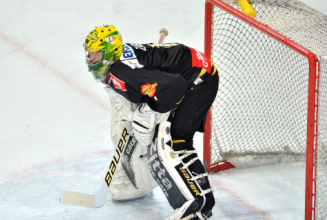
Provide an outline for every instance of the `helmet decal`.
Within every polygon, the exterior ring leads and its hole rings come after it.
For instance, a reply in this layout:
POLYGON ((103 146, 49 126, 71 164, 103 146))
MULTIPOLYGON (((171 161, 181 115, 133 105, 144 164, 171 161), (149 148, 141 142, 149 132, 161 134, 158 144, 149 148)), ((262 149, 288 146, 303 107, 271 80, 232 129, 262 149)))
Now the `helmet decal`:
POLYGON ((97 31, 92 31, 92 32, 88 34, 85 42, 88 47, 91 47, 93 43, 97 41, 98 39, 97 35, 97 31))
POLYGON ((100 79, 102 80, 107 77, 109 73, 109 69, 113 62, 119 59, 123 52, 122 47, 122 38, 120 34, 116 29, 114 25, 103 25, 105 26, 98 27, 91 31, 87 36, 85 40, 84 46, 86 57, 86 62, 95 79, 100 79), (90 58, 91 53, 103 54, 101 60, 97 60, 94 64, 90 58))

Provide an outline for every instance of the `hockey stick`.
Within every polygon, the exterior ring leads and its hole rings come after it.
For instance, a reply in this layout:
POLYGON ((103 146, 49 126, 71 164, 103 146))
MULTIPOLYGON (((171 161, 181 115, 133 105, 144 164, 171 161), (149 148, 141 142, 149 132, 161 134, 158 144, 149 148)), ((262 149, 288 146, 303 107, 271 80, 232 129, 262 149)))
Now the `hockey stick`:
POLYGON ((168 34, 168 31, 164 28, 162 28, 159 32, 160 36, 158 42, 158 44, 162 44, 164 39, 168 34))
POLYGON ((132 131, 131 125, 129 121, 125 121, 122 129, 120 133, 120 139, 116 143, 113 156, 109 164, 105 173, 105 178, 101 182, 101 184, 98 190, 95 194, 89 194, 67 190, 63 190, 60 197, 59 201, 64 204, 94 208, 102 207, 106 200, 112 181, 115 176, 115 172, 118 166, 123 154, 126 147, 132 139, 131 133, 132 131))

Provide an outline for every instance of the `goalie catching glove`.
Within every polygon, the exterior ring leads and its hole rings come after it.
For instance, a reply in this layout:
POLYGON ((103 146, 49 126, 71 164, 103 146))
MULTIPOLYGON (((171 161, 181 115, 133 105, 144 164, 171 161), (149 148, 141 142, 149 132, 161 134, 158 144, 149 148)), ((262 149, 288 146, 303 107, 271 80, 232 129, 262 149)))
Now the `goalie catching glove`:
POLYGON ((162 115, 161 113, 154 111, 145 103, 139 105, 135 111, 134 110, 133 117, 132 126, 134 131, 134 135, 137 140, 141 145, 148 146, 151 142, 153 138, 155 125, 158 123, 162 115))

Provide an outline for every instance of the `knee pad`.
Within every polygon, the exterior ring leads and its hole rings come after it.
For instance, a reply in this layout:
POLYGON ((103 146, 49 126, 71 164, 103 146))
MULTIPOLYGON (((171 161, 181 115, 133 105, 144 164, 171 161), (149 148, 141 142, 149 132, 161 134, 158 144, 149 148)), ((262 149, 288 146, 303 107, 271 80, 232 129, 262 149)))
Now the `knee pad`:
POLYGON ((161 188, 168 200, 170 204, 175 210, 179 210, 180 220, 186 217, 193 218, 197 218, 197 216, 208 216, 202 218, 205 219, 211 216, 211 210, 214 205, 214 199, 207 175, 201 162, 199 159, 195 150, 174 150, 170 132, 170 121, 165 121, 157 125, 153 141, 148 148, 148 165, 153 177, 161 188))

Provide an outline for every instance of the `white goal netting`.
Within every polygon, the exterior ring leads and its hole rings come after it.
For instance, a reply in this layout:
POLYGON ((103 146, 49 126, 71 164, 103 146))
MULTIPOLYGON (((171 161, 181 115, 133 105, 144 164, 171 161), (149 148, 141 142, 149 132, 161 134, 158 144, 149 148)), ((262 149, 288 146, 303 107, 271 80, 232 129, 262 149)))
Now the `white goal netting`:
MULTIPOLYGON (((232 15, 217 7, 213 7, 212 18, 212 40, 211 59, 217 66, 219 70, 220 80, 218 96, 212 106, 211 135, 211 164, 227 160, 237 167, 284 162, 305 161, 307 146, 308 100, 309 64, 308 59, 304 56, 232 15)), ((327 126, 327 16, 299 2, 292 0, 250 0, 257 14, 256 20, 274 30, 315 54, 318 58, 316 76, 316 87, 317 93, 314 102, 317 106, 315 121, 315 127, 316 143, 312 146, 315 150, 313 163, 316 170, 316 219, 327 219, 327 208, 324 200, 327 196, 327 142, 326 138, 327 126)), ((237 0, 224 0, 224 2, 239 10, 240 10, 237 0)))

